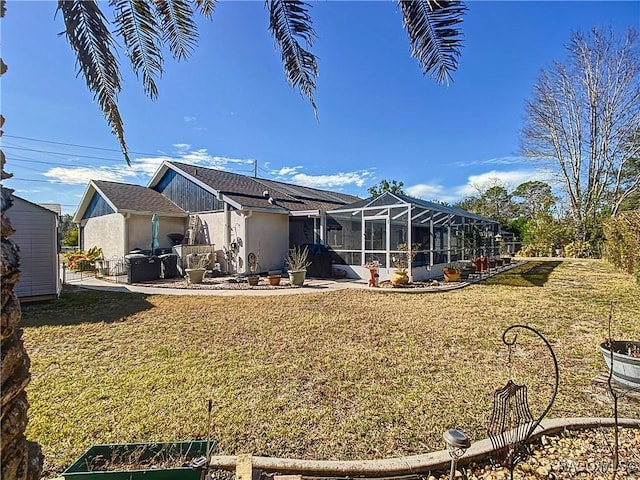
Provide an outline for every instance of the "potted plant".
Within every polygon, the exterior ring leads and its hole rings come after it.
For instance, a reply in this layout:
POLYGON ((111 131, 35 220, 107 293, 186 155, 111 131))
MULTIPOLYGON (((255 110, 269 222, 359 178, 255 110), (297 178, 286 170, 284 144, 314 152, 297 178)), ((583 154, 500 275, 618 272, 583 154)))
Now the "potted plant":
POLYGON ((412 244, 410 252, 407 243, 398 243, 397 248, 400 252, 392 257, 392 262, 395 270, 391 273, 390 280, 393 285, 405 285, 409 283, 408 269, 410 268, 412 262, 421 246, 420 243, 412 244))
POLYGON ((624 387, 636 390, 640 388, 640 341, 622 340, 613 340, 612 329, 612 324, 613 310, 614 306, 612 301, 610 308, 608 323, 608 335, 606 340, 599 345, 610 373, 609 381, 613 380, 624 387))
POLYGON ((259 267, 258 258, 259 260, 260 250, 257 255, 252 252, 248 254, 247 261, 248 268, 250 273, 247 277, 247 281, 250 286, 257 286, 259 282, 259 274, 258 276, 259 267))
POLYGON ((199 480, 203 477, 202 468, 198 468, 195 462, 200 458, 207 459, 216 445, 217 441, 196 440, 196 441, 123 444, 100 444, 91 446, 84 454, 62 473, 62 477, 68 480, 72 479, 81 480, 119 480, 123 479, 132 480, 164 480, 168 478, 178 478, 184 480, 199 480))
POLYGON ((203 282, 204 276, 207 268, 210 262, 210 258, 209 254, 202 254, 192 253, 187 255, 186 260, 187 267, 185 270, 189 283, 194 283, 198 284, 203 282))
POLYGON ((445 282, 456 282, 460 281, 461 269, 459 265, 455 264, 447 264, 443 270, 444 278, 445 282))
POLYGON ((269 271, 267 277, 268 284, 271 286, 276 286, 280 285, 281 278, 281 272, 279 271, 269 271))
POLYGON ((287 272, 292 285, 299 286, 303 286, 306 276, 306 269, 311 263, 308 259, 308 250, 306 246, 302 250, 298 245, 289 250, 288 254, 285 258, 285 261, 289 268, 287 272))
POLYGON ((608 368, 611 371, 613 380, 617 383, 627 388, 636 389, 640 389, 640 341, 620 340, 616 341, 609 339, 601 343, 600 348, 608 368))

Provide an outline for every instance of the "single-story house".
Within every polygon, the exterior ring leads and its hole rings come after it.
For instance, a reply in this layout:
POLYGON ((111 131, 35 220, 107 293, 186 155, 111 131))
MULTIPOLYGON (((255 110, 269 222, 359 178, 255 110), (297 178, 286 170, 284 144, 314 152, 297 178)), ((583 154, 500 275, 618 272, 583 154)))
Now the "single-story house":
POLYGON ((202 245, 214 251, 221 270, 230 273, 246 273, 250 254, 256 255, 260 272, 286 269, 284 259, 290 247, 304 245, 330 247, 331 263, 351 277, 366 278, 370 273, 361 266, 374 258, 380 262, 382 280, 389 274, 398 243, 422 244, 415 257, 412 271, 414 280, 439 275, 444 264, 470 255, 472 246, 490 248, 481 242, 469 243, 469 239, 484 235, 487 240, 497 232, 498 224, 488 219, 457 209, 401 195, 384 194, 374 199, 363 200, 356 196, 258 178, 172 161, 164 161, 146 187, 91 180, 73 220, 80 224, 81 248, 102 247, 105 258, 122 257, 135 248, 150 250, 152 239, 151 217, 156 214, 159 220, 158 248, 171 248, 173 239, 184 234, 182 245, 174 245, 173 249, 181 257, 189 245, 202 245), (466 231, 468 252, 460 251, 466 231))
POLYGON ((165 161, 152 178, 147 187, 102 181, 90 181, 74 217, 74 222, 80 224, 81 248, 102 247, 104 258, 122 257, 134 249, 149 250, 151 243, 151 218, 154 213, 159 217, 158 247, 171 249, 172 243, 167 234, 184 234, 184 244, 211 245, 221 269, 231 273, 243 273, 247 271, 247 259, 250 253, 257 256, 260 271, 281 270, 285 269, 284 258, 292 245, 323 243, 324 227, 322 223, 326 210, 342 207, 360 199, 355 196, 294 185, 176 162, 165 161))
POLYGON ((14 290, 21 302, 57 299, 61 290, 58 253, 60 252, 60 236, 59 225, 60 205, 55 204, 39 205, 17 196, 13 195, 13 205, 5 212, 16 232, 9 238, 16 243, 19 248, 20 260, 20 278, 14 290))

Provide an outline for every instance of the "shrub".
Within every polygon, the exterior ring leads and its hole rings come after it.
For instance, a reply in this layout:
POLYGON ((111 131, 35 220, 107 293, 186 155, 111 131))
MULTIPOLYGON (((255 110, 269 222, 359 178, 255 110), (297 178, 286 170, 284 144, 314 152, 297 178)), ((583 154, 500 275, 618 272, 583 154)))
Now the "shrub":
POLYGON ((636 276, 636 280, 640 283, 640 210, 624 212, 604 222, 603 227, 605 237, 604 252, 604 259, 618 268, 636 276))
POLYGON ((522 247, 522 249, 516 255, 527 257, 532 257, 549 256, 551 253, 551 246, 547 244, 536 243, 532 243, 522 247))
POLYGON ((63 257, 66 262, 69 269, 79 271, 93 270, 95 261, 103 258, 102 249, 96 246, 95 246, 86 251, 77 251, 66 253, 63 257))
POLYGON ((577 258, 587 258, 591 256, 591 247, 589 242, 579 241, 575 241, 565 245, 564 249, 564 253, 566 257, 577 258))

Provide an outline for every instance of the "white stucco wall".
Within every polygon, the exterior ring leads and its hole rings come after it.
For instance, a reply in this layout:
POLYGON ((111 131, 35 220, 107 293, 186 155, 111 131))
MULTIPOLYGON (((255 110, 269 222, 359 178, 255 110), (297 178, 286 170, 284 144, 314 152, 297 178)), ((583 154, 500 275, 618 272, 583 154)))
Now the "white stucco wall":
POLYGON ((216 256, 216 262, 221 264, 221 271, 226 272, 227 268, 224 258, 224 254, 222 248, 225 243, 224 230, 224 212, 213 212, 211 213, 204 213, 198 214, 203 225, 207 232, 210 243, 214 245, 216 256))
MULTIPOLYGON (((247 255, 252 252, 259 256, 258 260, 261 272, 284 269, 284 258, 288 252, 289 234, 289 217, 285 214, 274 214, 254 211, 250 213, 231 210, 229 216, 230 242, 237 242, 239 246, 238 259, 238 273, 247 273, 247 255)), ((225 242, 225 225, 224 212, 199 213, 201 221, 205 224, 212 243, 214 243, 218 261, 221 265, 222 271, 235 271, 233 267, 228 270, 224 257, 223 246, 227 246, 225 242)))
MULTIPOLYGON (((135 248, 139 248, 143 250, 149 250, 151 247, 151 215, 139 215, 131 214, 127 220, 128 234, 128 238, 127 253, 135 248)), ((159 216, 158 248, 170 248, 173 244, 166 235, 170 233, 185 233, 187 219, 179 217, 171 217, 159 216)))
POLYGON ((97 246, 101 248, 105 259, 109 259, 113 257, 121 257, 126 253, 124 250, 124 218, 119 212, 102 216, 90 218, 82 221, 83 228, 81 245, 84 250, 97 246))
MULTIPOLYGON (((151 249, 151 215, 129 215, 127 219, 121 214, 116 213, 83 220, 83 249, 87 250, 95 245, 102 248, 104 258, 109 259, 116 257, 121 258, 135 248, 146 250, 151 249)), ((167 217, 159 216, 159 232, 158 236, 159 248, 169 248, 173 245, 166 235, 170 233, 185 233, 185 219, 181 217, 167 217)))
POLYGON ((258 260, 261 272, 284 269, 284 259, 288 252, 289 238, 289 217, 285 214, 254 212, 247 220, 247 227, 245 237, 244 259, 245 263, 249 253, 252 252, 259 256, 258 260))

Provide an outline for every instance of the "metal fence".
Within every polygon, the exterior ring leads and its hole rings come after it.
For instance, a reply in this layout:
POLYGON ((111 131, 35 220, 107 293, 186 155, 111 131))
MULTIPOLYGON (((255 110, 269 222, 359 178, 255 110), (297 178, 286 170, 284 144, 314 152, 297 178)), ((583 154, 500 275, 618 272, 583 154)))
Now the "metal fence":
POLYGON ((69 269, 66 263, 60 263, 60 274, 63 284, 79 283, 86 279, 91 277, 108 279, 117 283, 127 283, 127 267, 123 257, 114 257, 113 259, 107 260, 98 260, 93 263, 85 262, 79 262, 76 269, 69 269))

